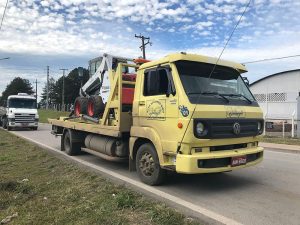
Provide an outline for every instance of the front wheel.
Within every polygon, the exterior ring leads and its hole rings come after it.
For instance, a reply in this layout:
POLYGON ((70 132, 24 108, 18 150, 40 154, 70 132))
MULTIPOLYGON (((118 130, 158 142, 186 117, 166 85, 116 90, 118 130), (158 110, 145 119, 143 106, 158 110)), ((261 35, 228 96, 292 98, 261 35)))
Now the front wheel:
POLYGON ((161 184, 164 180, 166 173, 166 171, 160 167, 158 156, 156 152, 156 150, 152 144, 148 143, 147 143, 140 146, 137 152, 136 159, 136 167, 139 178, 145 183, 149 185, 157 185, 161 184))

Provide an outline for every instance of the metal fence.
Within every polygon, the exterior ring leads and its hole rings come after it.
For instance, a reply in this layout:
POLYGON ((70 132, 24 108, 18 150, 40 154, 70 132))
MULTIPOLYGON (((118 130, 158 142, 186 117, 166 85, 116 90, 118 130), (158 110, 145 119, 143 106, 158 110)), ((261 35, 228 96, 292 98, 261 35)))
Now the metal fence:
POLYGON ((297 136, 297 128, 298 130, 297 124, 298 120, 294 119, 294 117, 289 118, 291 119, 283 118, 265 118, 264 135, 269 136, 284 137, 282 138, 289 137, 296 138, 297 136))

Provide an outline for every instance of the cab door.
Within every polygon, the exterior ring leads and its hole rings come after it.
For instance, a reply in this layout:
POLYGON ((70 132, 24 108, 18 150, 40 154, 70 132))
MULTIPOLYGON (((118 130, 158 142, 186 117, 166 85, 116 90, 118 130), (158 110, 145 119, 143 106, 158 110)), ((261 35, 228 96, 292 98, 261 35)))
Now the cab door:
POLYGON ((168 66, 163 66, 150 69, 144 71, 140 96, 138 104, 139 112, 139 126, 150 127, 156 131, 160 138, 162 145, 164 151, 176 151, 177 145, 176 139, 174 133, 177 129, 178 117, 178 95, 176 95, 175 85, 174 84, 170 67, 168 66))

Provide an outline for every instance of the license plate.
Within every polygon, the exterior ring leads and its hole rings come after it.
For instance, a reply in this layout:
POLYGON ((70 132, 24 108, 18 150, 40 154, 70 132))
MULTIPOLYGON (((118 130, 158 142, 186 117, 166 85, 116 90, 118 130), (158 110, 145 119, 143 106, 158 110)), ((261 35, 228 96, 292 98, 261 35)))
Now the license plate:
POLYGON ((239 156, 237 157, 232 157, 231 160, 231 166, 238 166, 243 165, 247 163, 247 159, 246 156, 239 156))
POLYGON ((26 123, 23 123, 20 125, 24 126, 28 126, 30 124, 26 123))

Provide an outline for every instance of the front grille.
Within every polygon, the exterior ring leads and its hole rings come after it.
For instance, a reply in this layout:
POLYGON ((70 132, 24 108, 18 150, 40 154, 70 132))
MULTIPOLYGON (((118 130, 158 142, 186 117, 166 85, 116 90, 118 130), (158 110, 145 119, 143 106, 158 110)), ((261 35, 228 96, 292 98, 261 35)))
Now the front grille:
POLYGON ((212 168, 227 167, 231 162, 231 158, 218 158, 216 159, 210 159, 202 160, 198 160, 198 168, 212 168))
POLYGON ((210 151, 216 151, 231 150, 238 149, 247 148, 247 143, 243 143, 241 144, 236 144, 228 145, 214 146, 210 147, 210 151))
POLYGON ((34 123, 35 121, 35 114, 15 114, 15 122, 18 123, 34 123))
POLYGON ((258 159, 262 156, 262 153, 253 153, 255 154, 251 154, 247 155, 247 163, 254 161, 258 159))
POLYGON ((208 131, 206 136, 202 137, 198 137, 203 139, 207 138, 211 139, 226 138, 245 137, 254 136, 258 135, 258 122, 263 120, 259 119, 195 119, 194 124, 194 131, 196 138, 197 136, 196 130, 195 132, 197 122, 202 122, 205 126, 208 131), (240 125, 240 133, 236 134, 235 135, 233 127, 236 122, 240 125))

